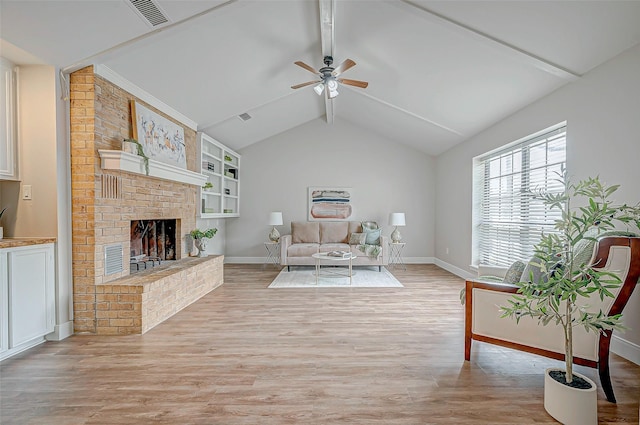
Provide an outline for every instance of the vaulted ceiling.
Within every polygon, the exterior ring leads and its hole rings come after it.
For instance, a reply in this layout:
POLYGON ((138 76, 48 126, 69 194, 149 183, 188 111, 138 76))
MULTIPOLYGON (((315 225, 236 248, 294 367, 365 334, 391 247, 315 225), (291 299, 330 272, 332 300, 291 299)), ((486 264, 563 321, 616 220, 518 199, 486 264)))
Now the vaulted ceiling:
POLYGON ((314 119, 344 119, 432 155, 438 155, 526 105, 571 82, 640 41, 640 1, 472 1, 240 0, 224 1, 154 0, 168 21, 153 27, 132 6, 130 0, 50 1, 1 0, 0 5, 0 54, 19 63, 46 63, 68 72, 90 64, 102 64, 197 123, 199 129, 237 150, 314 119), (341 75, 345 78, 368 81, 368 89, 341 86, 333 101, 317 95, 311 85, 294 91, 290 86, 316 78, 293 62, 302 61, 318 70, 325 54, 332 54, 336 66, 348 57, 358 64, 341 75), (245 122, 237 117, 245 112, 253 118, 245 122))

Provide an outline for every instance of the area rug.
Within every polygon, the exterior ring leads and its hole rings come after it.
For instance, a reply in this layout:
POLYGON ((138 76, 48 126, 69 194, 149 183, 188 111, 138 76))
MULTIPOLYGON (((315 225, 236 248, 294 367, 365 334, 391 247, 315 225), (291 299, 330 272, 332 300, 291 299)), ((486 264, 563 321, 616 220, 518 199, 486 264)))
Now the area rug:
MULTIPOLYGON (((377 267, 373 268, 358 268, 354 267, 352 281, 351 285, 349 285, 349 278, 340 276, 321 277, 316 286, 315 267, 293 266, 289 272, 285 267, 267 288, 306 288, 329 287, 404 287, 385 267, 379 272, 377 267)), ((342 271, 346 272, 346 268, 342 268, 342 271)))

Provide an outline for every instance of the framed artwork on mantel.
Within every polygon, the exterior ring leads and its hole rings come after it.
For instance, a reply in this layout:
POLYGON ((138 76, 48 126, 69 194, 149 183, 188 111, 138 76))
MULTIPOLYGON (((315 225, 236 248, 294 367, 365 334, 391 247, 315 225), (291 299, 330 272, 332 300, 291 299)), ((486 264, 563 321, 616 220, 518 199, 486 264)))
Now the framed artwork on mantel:
POLYGON ((344 221, 348 220, 353 216, 352 189, 341 187, 308 187, 308 221, 344 221))
POLYGON ((186 169, 186 153, 184 133, 184 128, 178 125, 166 118, 154 112, 137 101, 132 100, 131 105, 133 134, 143 148, 144 152, 148 158, 171 165, 186 169))

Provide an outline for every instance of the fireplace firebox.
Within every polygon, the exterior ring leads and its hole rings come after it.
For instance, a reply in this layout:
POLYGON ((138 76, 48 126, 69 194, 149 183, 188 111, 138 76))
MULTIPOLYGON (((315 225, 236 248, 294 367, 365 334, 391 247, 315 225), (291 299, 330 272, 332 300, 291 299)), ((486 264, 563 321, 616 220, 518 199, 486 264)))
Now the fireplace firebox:
POLYGON ((145 267, 158 265, 163 261, 177 259, 176 246, 176 219, 163 219, 159 220, 135 220, 131 221, 130 244, 130 257, 131 273, 145 267))

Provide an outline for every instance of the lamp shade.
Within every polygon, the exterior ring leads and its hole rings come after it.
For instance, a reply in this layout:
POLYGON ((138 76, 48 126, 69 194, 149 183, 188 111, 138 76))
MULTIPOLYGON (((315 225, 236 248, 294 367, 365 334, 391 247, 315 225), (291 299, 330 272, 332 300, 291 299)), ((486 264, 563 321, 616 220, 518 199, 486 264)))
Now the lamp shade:
POLYGON ((268 224, 274 226, 283 224, 283 219, 282 212, 271 212, 269 215, 269 220, 268 224))
POLYGON ((403 213, 391 213, 389 216, 389 225, 398 226, 405 226, 405 214, 403 213))

